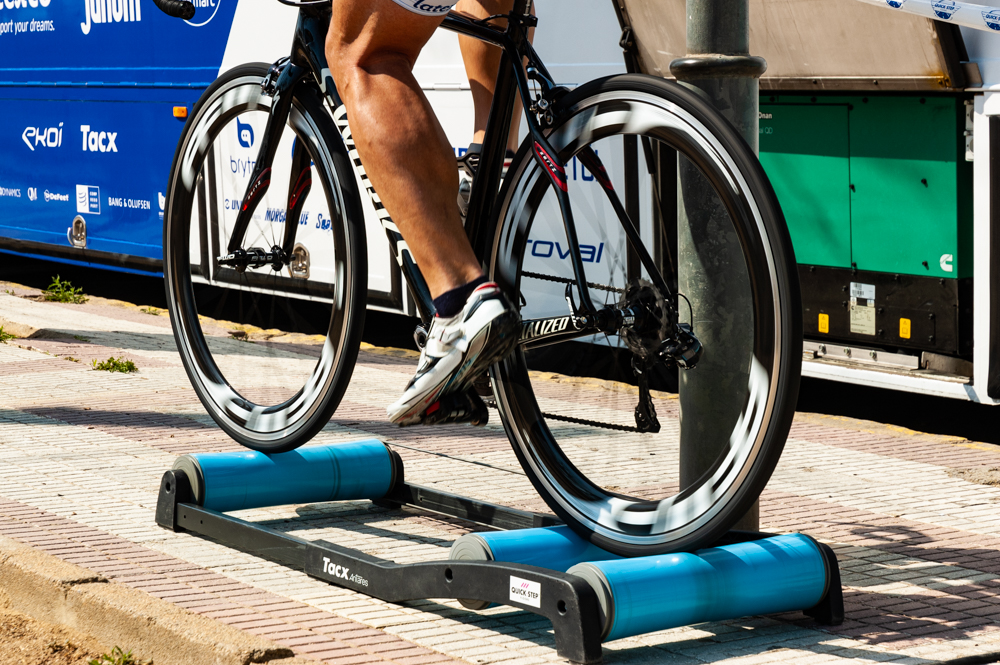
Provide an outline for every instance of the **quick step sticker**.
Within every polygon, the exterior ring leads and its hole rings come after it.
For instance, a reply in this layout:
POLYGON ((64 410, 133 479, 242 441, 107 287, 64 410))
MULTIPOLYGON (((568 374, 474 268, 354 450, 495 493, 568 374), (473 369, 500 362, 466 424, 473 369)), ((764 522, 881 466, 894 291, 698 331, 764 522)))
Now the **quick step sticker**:
POLYGON ((510 576, 510 594, 509 599, 522 604, 540 608, 541 586, 540 582, 534 582, 514 576, 510 576))

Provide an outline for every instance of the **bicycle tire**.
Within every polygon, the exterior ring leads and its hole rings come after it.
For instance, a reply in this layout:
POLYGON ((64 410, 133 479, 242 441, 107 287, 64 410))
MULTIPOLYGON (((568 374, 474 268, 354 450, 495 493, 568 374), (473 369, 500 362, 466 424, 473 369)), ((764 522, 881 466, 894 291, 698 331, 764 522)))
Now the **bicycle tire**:
MULTIPOLYGON (((173 160, 164 213, 164 270, 167 298, 175 340, 191 384, 208 413, 223 430, 244 447, 269 453, 288 451, 308 441, 327 423, 343 397, 357 359, 366 310, 367 262, 364 220, 355 174, 347 151, 315 85, 298 84, 282 142, 291 141, 290 155, 302 145, 311 163, 312 182, 300 220, 284 220, 287 191, 275 176, 266 197, 274 197, 272 208, 264 201, 254 216, 245 248, 254 242, 279 244, 285 223, 298 223, 295 265, 277 271, 268 266, 239 271, 221 266, 215 257, 226 252, 226 227, 234 218, 244 189, 271 101, 262 94, 260 84, 269 66, 259 63, 240 66, 222 75, 203 94, 186 124, 173 160)), ((277 157, 273 169, 276 176, 280 165, 277 157)))
MULTIPOLYGON (((650 473, 640 478, 638 451, 653 451, 650 432, 635 432, 619 403, 633 388, 616 384, 613 390, 588 380, 540 375, 531 372, 524 339, 515 354, 490 368, 499 412, 517 457, 536 490, 555 513, 581 535, 605 550, 627 557, 696 549, 714 541, 744 515, 761 493, 776 466, 789 431, 797 396, 801 364, 801 309, 794 253, 779 203, 757 158, 740 134, 701 95, 674 83, 643 75, 618 75, 590 82, 568 93, 554 107, 555 122, 546 134, 566 166, 574 211, 589 207, 573 196, 578 163, 571 161, 585 145, 604 145, 605 154, 628 134, 675 149, 713 184, 720 200, 733 208, 730 218, 743 255, 753 306, 752 356, 747 365, 746 401, 734 426, 734 437, 711 469, 684 490, 672 479, 659 490, 650 478, 667 467, 648 462, 650 473), (563 392, 580 383, 578 395, 565 396, 563 392), (638 489, 616 486, 616 482, 632 483, 638 489), (654 492, 677 492, 667 497, 654 492)), ((516 155, 501 191, 491 236, 494 240, 489 263, 491 277, 509 293, 521 295, 522 315, 545 297, 534 295, 553 288, 550 299, 556 309, 565 285, 573 280, 558 239, 537 240, 545 227, 544 211, 558 211, 546 198, 551 185, 533 157, 530 136, 516 155)), ((625 280, 602 282, 600 270, 624 272, 628 257, 620 251, 617 266, 587 268, 592 297, 613 292, 607 299, 622 298, 629 285, 625 280)), ((661 429, 663 454, 680 456, 677 444, 661 429)), ((612 342, 596 338, 590 349, 596 353, 615 348, 612 342)), ((590 266, 608 256, 594 253, 597 240, 589 249, 590 266)), ((561 356, 579 358, 581 344, 561 356)), ((587 234, 586 222, 577 222, 581 238, 587 234)), ((583 202, 600 208, 593 198, 583 202)), ((670 407, 668 394, 660 401, 670 407)))

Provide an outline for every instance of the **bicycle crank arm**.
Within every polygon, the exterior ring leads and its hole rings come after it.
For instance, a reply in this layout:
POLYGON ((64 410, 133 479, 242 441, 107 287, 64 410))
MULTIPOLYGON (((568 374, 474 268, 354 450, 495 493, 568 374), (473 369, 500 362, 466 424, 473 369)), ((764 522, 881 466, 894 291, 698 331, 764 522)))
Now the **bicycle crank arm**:
POLYGON ((259 268, 270 264, 275 271, 279 271, 290 262, 289 256, 279 246, 275 246, 269 251, 255 247, 247 250, 239 249, 227 255, 217 257, 216 261, 219 265, 233 268, 242 273, 248 268, 259 268))

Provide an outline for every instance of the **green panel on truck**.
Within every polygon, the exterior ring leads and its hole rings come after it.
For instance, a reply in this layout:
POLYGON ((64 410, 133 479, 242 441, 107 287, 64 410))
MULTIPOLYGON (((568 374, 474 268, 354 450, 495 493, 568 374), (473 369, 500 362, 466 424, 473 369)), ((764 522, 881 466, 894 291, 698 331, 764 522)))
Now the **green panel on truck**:
POLYGON ((964 159, 964 105, 962 97, 918 95, 790 95, 761 95, 760 159, 778 195, 790 229, 798 263, 804 264, 943 278, 972 277, 972 165, 964 159))
POLYGON ((803 264, 848 268, 851 264, 851 241, 850 176, 847 104, 769 104, 761 99, 759 126, 760 158, 779 199, 791 234, 797 262, 803 264))
POLYGON ((954 97, 872 97, 864 97, 850 112, 850 165, 853 188, 851 203, 853 260, 859 270, 949 278, 971 275, 971 257, 959 254, 959 208, 958 195, 959 159, 964 166, 962 102, 954 97))

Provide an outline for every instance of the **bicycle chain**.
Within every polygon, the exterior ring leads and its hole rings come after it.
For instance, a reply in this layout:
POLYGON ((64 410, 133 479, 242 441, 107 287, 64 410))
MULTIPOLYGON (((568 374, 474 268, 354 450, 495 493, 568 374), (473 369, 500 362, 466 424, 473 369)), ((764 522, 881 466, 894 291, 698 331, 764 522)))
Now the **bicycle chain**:
MULTIPOLYGON (((552 276, 526 271, 522 271, 522 276, 547 281, 566 284, 576 284, 576 280, 572 279, 552 276)), ((620 294, 625 293, 625 289, 615 287, 591 282, 587 282, 587 286, 591 288, 603 290, 620 294)))
POLYGON ((588 425, 618 431, 643 433, 641 429, 633 426, 627 426, 601 422, 547 413, 542 413, 543 417, 550 419, 568 422, 574 424, 588 425))

